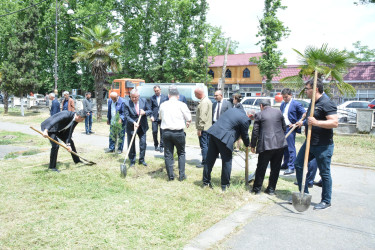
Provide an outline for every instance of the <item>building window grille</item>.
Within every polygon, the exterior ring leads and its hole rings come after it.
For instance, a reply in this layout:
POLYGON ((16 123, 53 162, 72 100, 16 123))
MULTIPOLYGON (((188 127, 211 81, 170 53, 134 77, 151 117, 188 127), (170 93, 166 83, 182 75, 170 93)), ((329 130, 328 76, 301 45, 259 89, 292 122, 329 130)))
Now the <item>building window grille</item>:
POLYGON ((246 67, 243 71, 243 78, 250 78, 250 70, 247 68, 246 67))
POLYGON ((231 72, 228 68, 225 73, 225 78, 232 78, 231 73, 231 72))

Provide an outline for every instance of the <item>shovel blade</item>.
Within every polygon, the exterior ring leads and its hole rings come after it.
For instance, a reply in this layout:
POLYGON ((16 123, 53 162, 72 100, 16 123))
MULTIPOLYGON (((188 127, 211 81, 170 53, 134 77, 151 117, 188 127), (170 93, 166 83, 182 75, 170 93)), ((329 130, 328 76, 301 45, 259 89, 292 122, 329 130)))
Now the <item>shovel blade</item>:
POLYGON ((302 194, 299 192, 294 192, 292 195, 292 203, 294 208, 299 212, 303 212, 307 210, 310 207, 311 203, 312 195, 308 194, 302 194))
POLYGON ((120 169, 121 173, 121 177, 125 178, 127 175, 127 169, 126 164, 121 164, 120 169))

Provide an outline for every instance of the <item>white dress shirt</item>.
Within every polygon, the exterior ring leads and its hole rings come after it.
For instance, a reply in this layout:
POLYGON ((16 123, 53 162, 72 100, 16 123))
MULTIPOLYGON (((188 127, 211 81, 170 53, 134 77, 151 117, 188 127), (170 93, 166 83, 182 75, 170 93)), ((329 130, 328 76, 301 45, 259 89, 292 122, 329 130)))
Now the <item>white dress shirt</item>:
POLYGON ((291 102, 292 102, 292 98, 288 103, 286 103, 283 114, 285 122, 285 123, 287 126, 291 124, 291 123, 288 118, 289 107, 291 102))
POLYGON ((163 102, 160 106, 159 115, 159 119, 161 119, 161 129, 178 130, 184 129, 185 128, 186 120, 190 122, 192 118, 191 115, 190 111, 185 103, 183 102, 178 101, 178 99, 172 97, 172 98, 167 101, 163 102))

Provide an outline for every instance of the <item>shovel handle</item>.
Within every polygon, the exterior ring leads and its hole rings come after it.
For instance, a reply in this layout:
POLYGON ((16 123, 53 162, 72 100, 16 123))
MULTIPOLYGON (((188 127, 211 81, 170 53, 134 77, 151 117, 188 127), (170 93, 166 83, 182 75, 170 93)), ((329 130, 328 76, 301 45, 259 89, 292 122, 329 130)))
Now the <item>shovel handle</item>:
POLYGON ((141 120, 142 114, 140 115, 139 116, 137 123, 137 127, 134 131, 133 135, 129 144, 125 155, 124 163, 124 165, 126 161, 131 148, 136 134, 138 129, 139 124, 141 120))
MULTIPOLYGON (((285 139, 288 138, 288 137, 297 127, 296 123, 295 125, 294 123, 292 129, 290 129, 290 131, 286 134, 285 139)), ((302 118, 297 122, 301 122, 305 119, 302 118)))
MULTIPOLYGON (((308 129, 306 143, 305 153, 303 169, 302 183, 301 190, 301 194, 304 194, 305 184, 307 172, 308 165, 308 161, 310 150, 310 145, 312 129, 312 125, 308 125, 308 129)), ((313 117, 314 115, 315 103, 315 99, 317 80, 317 70, 315 69, 314 81, 313 86, 313 91, 311 103, 310 115, 308 116, 313 117)))
POLYGON ((246 153, 245 162, 245 184, 246 186, 250 185, 248 184, 248 180, 249 164, 248 158, 249 154, 249 149, 250 148, 246 147, 246 150, 245 155, 246 153))
MULTIPOLYGON (((47 137, 48 139, 53 142, 67 150, 68 152, 80 158, 83 160, 92 164, 96 164, 95 163, 84 158, 76 153, 77 152, 71 151, 69 152, 69 150, 67 146, 63 144, 62 144, 48 136, 47 137)), ((44 134, 40 131, 36 129, 31 126, 30 127, 31 129, 37 132, 43 136, 44 138, 44 134)))

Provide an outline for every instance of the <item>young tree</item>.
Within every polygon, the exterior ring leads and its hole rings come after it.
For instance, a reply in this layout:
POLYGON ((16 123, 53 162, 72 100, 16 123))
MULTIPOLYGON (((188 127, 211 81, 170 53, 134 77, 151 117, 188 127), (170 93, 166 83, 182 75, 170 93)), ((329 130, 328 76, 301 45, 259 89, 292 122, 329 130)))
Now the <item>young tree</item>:
POLYGON ((344 75, 352 65, 352 57, 347 52, 329 48, 327 44, 323 44, 320 48, 309 46, 305 49, 304 54, 294 49, 299 55, 301 63, 300 69, 301 69, 298 75, 291 76, 281 79, 281 82, 287 86, 294 89, 302 89, 304 85, 304 80, 313 78, 316 70, 318 73, 318 79, 323 80, 329 80, 329 83, 325 85, 324 91, 329 95, 331 95, 331 88, 336 87, 340 93, 339 94, 352 96, 356 94, 354 87, 349 84, 344 82, 344 75))
POLYGON ((107 72, 109 68, 113 72, 117 72, 120 66, 117 56, 121 55, 119 51, 120 43, 118 40, 119 37, 109 29, 98 25, 91 29, 84 26, 81 31, 83 36, 77 37, 70 37, 79 42, 83 46, 74 56, 73 62, 85 61, 90 65, 92 74, 94 78, 96 90, 97 110, 97 117, 98 121, 101 121, 102 116, 103 88, 104 82, 108 76, 107 72))
POLYGON ((2 72, 3 76, 1 88, 9 94, 13 94, 21 97, 21 114, 23 117, 23 95, 32 91, 34 92, 40 85, 38 77, 38 67, 40 64, 38 46, 36 42, 36 32, 39 15, 37 8, 29 8, 24 11, 18 12, 16 22, 14 26, 15 36, 11 37, 8 42, 8 53, 7 58, 4 62, 2 72))
MULTIPOLYGON (((287 8, 281 5, 281 0, 265 0, 265 5, 263 17, 259 22, 259 30, 256 36, 262 39, 255 45, 261 44, 261 50, 263 54, 261 58, 251 58, 250 61, 257 63, 260 70, 261 75, 266 77, 266 87, 269 91, 273 89, 271 82, 273 77, 279 74, 279 68, 285 64, 286 60, 285 58, 282 58, 282 52, 277 50, 277 44, 283 37, 287 37, 290 32, 288 28, 284 26, 283 22, 279 20, 276 16, 278 10, 287 8)), ((262 87, 264 92, 263 85, 262 87)))

